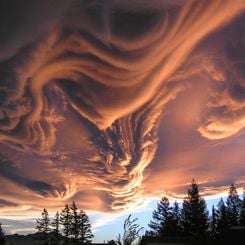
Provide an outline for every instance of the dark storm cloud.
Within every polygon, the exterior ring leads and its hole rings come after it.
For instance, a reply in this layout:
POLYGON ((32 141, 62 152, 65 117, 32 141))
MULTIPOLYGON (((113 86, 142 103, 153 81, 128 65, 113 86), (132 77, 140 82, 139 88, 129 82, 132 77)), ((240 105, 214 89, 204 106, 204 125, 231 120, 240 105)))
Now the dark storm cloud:
POLYGON ((32 43, 37 40, 54 25, 61 19, 65 11, 73 4, 75 4, 75 1, 55 0, 34 0, 36 1, 28 0, 3 0, 0 4, 1 13, 0 18, 0 47, 1 45, 0 61, 5 60, 15 55, 19 52, 19 50, 27 45, 32 43))
POLYGON ((17 204, 12 202, 7 201, 2 199, 0 199, 0 207, 10 206, 14 207, 18 205, 17 204))
POLYGON ((42 181, 35 180, 29 179, 23 176, 23 174, 21 172, 19 173, 18 169, 12 166, 12 163, 5 159, 4 160, 1 156, 0 165, 0 177, 9 179, 11 181, 17 184, 30 189, 31 190, 43 196, 47 196, 54 191, 55 187, 49 184, 42 181))
MULTIPOLYGON (((200 42, 213 32, 230 23, 237 27, 235 17, 241 15, 244 8, 244 1, 219 0, 213 1, 156 0, 152 1, 50 1, 46 1, 2 1, 1 15, 0 78, 0 153, 10 162, 1 162, 0 171, 5 189, 1 194, 8 200, 14 202, 18 199, 21 204, 27 203, 30 207, 35 208, 45 204, 53 209, 75 198, 86 208, 91 208, 91 202, 98 211, 121 210, 128 206, 139 204, 156 186, 160 186, 164 173, 168 173, 168 178, 173 178, 171 166, 179 166, 179 175, 185 170, 186 178, 195 173, 203 173, 202 164, 192 168, 187 163, 191 153, 173 160, 173 151, 166 146, 178 141, 176 148, 188 148, 197 135, 203 140, 224 139, 241 132, 244 127, 243 75, 240 69, 243 59, 239 54, 239 50, 243 50, 244 45, 241 37, 238 44, 231 45, 225 42, 230 48, 224 46, 224 38, 214 37, 199 46, 200 42), (173 134, 168 135, 173 125, 187 129, 200 115, 205 116, 195 124, 186 141, 173 134), (164 169, 155 173, 154 185, 144 181, 149 170, 155 171, 151 164, 160 156, 167 159, 162 165, 164 169), (162 120, 169 105, 179 98, 185 98, 175 109, 178 115, 171 124, 162 120), (164 156, 159 153, 159 143, 166 142, 164 156), (17 185, 21 189, 29 191, 19 194, 10 188, 17 185), (190 105, 195 105, 195 110, 190 112, 183 101, 190 105), (211 56, 223 54, 218 61, 211 56), (193 85, 193 80, 201 80, 198 86, 193 85), (212 90, 206 84, 216 84, 212 90), (161 133, 166 124, 167 130, 161 133), (201 96, 195 96, 198 90, 201 96), (220 52, 215 52, 221 45, 220 52), (184 161, 183 166, 178 160, 184 161)), ((239 28, 232 38, 238 40, 239 28)), ((197 153, 203 152, 201 147, 197 153)), ((183 185, 183 178, 179 178, 183 185)))

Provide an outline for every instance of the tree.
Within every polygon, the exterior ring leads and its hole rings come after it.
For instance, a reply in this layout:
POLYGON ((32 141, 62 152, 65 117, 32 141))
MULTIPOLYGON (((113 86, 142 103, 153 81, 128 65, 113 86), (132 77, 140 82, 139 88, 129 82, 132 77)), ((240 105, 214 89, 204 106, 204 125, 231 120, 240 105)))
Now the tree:
POLYGON ((243 199, 241 203, 241 207, 239 219, 239 225, 245 226, 245 187, 243 190, 243 199))
POLYGON ((58 245, 59 243, 60 227, 60 216, 58 211, 57 211, 53 221, 51 224, 52 228, 53 226, 53 230, 55 237, 55 243, 58 245))
POLYGON ((81 210, 79 214, 80 223, 79 232, 79 240, 80 240, 82 244, 87 243, 91 243, 92 240, 91 239, 95 236, 92 233, 91 229, 91 225, 89 219, 89 218, 86 213, 82 210, 81 210))
POLYGON ((157 209, 153 211, 152 218, 153 220, 150 221, 150 224, 147 225, 152 229, 148 232, 147 232, 149 235, 158 236, 166 235, 169 224, 170 219, 171 215, 171 209, 169 201, 167 197, 163 197, 157 205, 157 209))
POLYGON ((5 233, 2 227, 2 225, 0 222, 0 245, 4 245, 6 241, 5 237, 5 233))
POLYGON ((234 184, 231 184, 229 191, 229 192, 226 203, 227 207, 227 215, 229 226, 238 225, 239 223, 239 216, 241 204, 241 200, 239 198, 239 194, 238 196, 236 188, 234 184))
POLYGON ((227 209, 222 198, 221 198, 218 204, 217 217, 217 231, 219 235, 223 235, 229 228, 229 225, 227 215, 227 209))
POLYGON ((182 221, 183 231, 185 235, 189 235, 198 238, 205 236, 207 232, 208 226, 208 212, 206 206, 205 200, 199 195, 199 187, 193 178, 191 185, 187 192, 187 197, 184 198, 182 212, 182 221))
POLYGON ((71 216, 70 209, 68 205, 66 205, 64 209, 62 211, 60 215, 60 223, 63 227, 63 233, 66 239, 66 243, 68 243, 69 237, 71 233, 71 216))
POLYGON ((50 221, 48 211, 44 208, 41 214, 41 219, 38 219, 36 220, 37 224, 36 228, 38 231, 38 232, 46 234, 51 231, 50 226, 50 221))
POLYGON ((170 226, 169 235, 172 236, 177 236, 181 235, 182 231, 181 226, 181 213, 178 202, 175 201, 173 205, 171 215, 170 213, 170 217, 169 224, 170 222, 169 228, 170 226))
POLYGON ((141 225, 136 224, 136 222, 138 219, 136 218, 132 220, 131 219, 131 214, 125 219, 124 224, 124 233, 122 238, 123 244, 124 245, 131 245, 136 239, 140 237, 139 232, 144 228, 139 226, 141 225))
POLYGON ((216 238, 218 233, 217 230, 217 212, 213 204, 212 209, 212 213, 210 223, 210 235, 212 239, 215 239, 216 238))
POLYGON ((77 240, 78 242, 79 233, 80 233, 79 229, 80 231, 81 222, 81 218, 79 214, 79 211, 74 201, 73 202, 71 206, 70 205, 71 215, 71 234, 76 242, 77 240))
POLYGON ((116 241, 112 240, 111 240, 107 242, 107 245, 118 245, 116 241))

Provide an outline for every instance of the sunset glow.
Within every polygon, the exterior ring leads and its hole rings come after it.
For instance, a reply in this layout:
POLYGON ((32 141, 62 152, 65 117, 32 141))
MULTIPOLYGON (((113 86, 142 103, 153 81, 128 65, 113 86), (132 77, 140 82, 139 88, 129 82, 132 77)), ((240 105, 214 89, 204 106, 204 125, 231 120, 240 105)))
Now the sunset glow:
POLYGON ((173 200, 183 198, 187 187, 193 177, 199 182, 203 196, 220 197, 231 183, 235 183, 241 193, 245 183, 245 130, 245 82, 244 78, 245 46, 244 28, 245 24, 245 0, 103 0, 99 1, 74 0, 68 1, 28 0, 4 4, 0 10, 4 14, 0 16, 0 194, 0 217, 9 220, 25 221, 37 217, 44 206, 52 214, 74 200, 80 207, 94 215, 95 229, 136 207, 144 209, 150 201, 166 195, 173 200), (103 222, 98 219, 104 215, 103 222))

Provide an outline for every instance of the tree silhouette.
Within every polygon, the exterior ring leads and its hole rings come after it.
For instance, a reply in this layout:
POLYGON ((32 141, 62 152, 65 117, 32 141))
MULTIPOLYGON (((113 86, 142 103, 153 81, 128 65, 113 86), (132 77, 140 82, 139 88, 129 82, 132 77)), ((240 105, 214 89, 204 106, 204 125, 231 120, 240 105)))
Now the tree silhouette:
POLYGON ((180 210, 178 202, 175 201, 173 205, 171 214, 170 215, 169 227, 170 227, 169 231, 169 235, 172 236, 177 236, 181 235, 182 231, 181 224, 181 210, 180 210))
POLYGON ((241 203, 241 207, 239 219, 239 225, 245 226, 245 189, 243 189, 243 198, 241 203))
POLYGON ((92 233, 91 229, 91 225, 89 219, 89 218, 86 213, 82 210, 81 210, 79 214, 80 223, 79 232, 79 239, 82 244, 87 243, 91 243, 92 240, 91 239, 95 236, 92 233))
POLYGON ((38 232, 46 234, 51 231, 50 226, 50 221, 48 211, 44 208, 41 214, 41 218, 36 220, 37 224, 36 228, 38 231, 38 232))
POLYGON ((221 198, 218 204, 217 217, 217 231, 219 235, 223 235, 229 228, 227 213, 227 209, 222 198, 221 198))
POLYGON ((73 237, 76 243, 78 241, 80 230, 81 222, 81 218, 79 214, 79 211, 74 201, 73 202, 71 206, 70 205, 71 217, 71 234, 73 237))
POLYGON ((214 204, 212 207, 212 213, 210 223, 210 235, 212 239, 216 239, 218 233, 217 228, 217 221, 218 215, 216 209, 214 208, 214 204))
POLYGON ((234 184, 231 184, 229 191, 229 192, 226 203, 227 207, 227 215, 229 226, 236 225, 240 224, 239 223, 239 216, 241 204, 241 200, 239 198, 236 188, 234 184))
POLYGON ((111 240, 107 242, 107 245, 117 245, 117 242, 115 240, 111 240))
POLYGON ((58 244, 59 244, 60 228, 60 216, 58 211, 57 211, 53 221, 51 224, 51 228, 52 226, 53 228, 52 232, 53 230, 55 237, 55 243, 58 244))
POLYGON ((136 222, 138 219, 136 218, 132 220, 131 219, 131 214, 125 219, 124 224, 124 233, 122 238, 123 244, 124 245, 131 245, 136 239, 140 237, 139 232, 144 228, 139 226, 141 225, 136 224, 136 222))
POLYGON ((66 241, 67 244, 69 240, 69 236, 71 235, 71 219, 72 219, 69 206, 67 204, 64 209, 62 211, 60 215, 60 223, 63 227, 63 233, 65 237, 66 241))
POLYGON ((171 217, 171 209, 169 201, 167 197, 163 197, 157 204, 157 206, 156 210, 154 210, 152 215, 152 219, 148 225, 149 226, 151 230, 147 233, 155 236, 160 236, 167 235, 170 221, 171 217))
POLYGON ((2 227, 2 225, 0 222, 0 245, 4 245, 6 241, 5 237, 5 233, 2 227))
POLYGON ((183 231, 185 235, 188 235, 193 236, 198 238, 206 235, 208 227, 208 212, 206 206, 205 200, 199 195, 199 187, 193 178, 191 185, 187 192, 187 197, 184 198, 182 212, 182 219, 183 231))

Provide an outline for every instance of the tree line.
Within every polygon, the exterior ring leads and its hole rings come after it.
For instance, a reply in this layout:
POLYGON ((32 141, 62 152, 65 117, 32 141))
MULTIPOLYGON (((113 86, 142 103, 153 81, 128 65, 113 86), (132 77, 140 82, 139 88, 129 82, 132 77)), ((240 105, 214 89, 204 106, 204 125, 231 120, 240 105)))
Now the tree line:
POLYGON ((69 244, 75 245, 76 244, 87 244, 91 243, 92 239, 94 236, 91 230, 91 224, 87 215, 85 211, 78 209, 74 201, 71 205, 66 205, 62 211, 60 212, 57 211, 55 217, 51 223, 47 209, 44 208, 41 214, 41 218, 36 220, 37 224, 36 229, 40 235, 38 240, 47 240, 46 243, 51 244, 57 245, 62 244, 68 245, 69 244), (54 236, 46 236, 51 233, 54 236))
MULTIPOLYGON (((227 232, 232 227, 241 226, 245 226, 245 191, 241 199, 238 194, 235 185, 231 183, 226 200, 225 202, 222 197, 215 208, 213 205, 210 216, 205 201, 201 196, 199 192, 199 186, 193 178, 190 186, 187 190, 187 194, 183 201, 182 205, 175 201, 172 205, 168 198, 164 197, 158 202, 155 210, 153 210, 151 222, 148 225, 149 229, 145 231, 144 236, 139 239, 140 244, 145 244, 146 239, 159 239, 169 237, 179 238, 188 237, 202 242, 200 244, 219 244, 218 242, 227 232)), ((87 244, 91 243, 93 236, 89 219, 85 211, 79 210, 74 202, 70 205, 66 205, 61 212, 57 212, 52 222, 49 217, 48 211, 44 208, 41 214, 41 218, 36 220, 37 223, 36 228, 39 235, 35 244, 73 245, 78 244, 87 244)), ((112 240, 107 243, 111 245, 129 245, 139 238, 143 228, 137 224, 137 218, 132 219, 130 214, 124 222, 124 232, 122 236, 119 235, 116 240, 112 240)), ((0 245, 5 244, 5 235, 0 222, 0 245)))
POLYGON ((193 178, 190 187, 187 191, 187 195, 184 199, 181 208, 179 203, 175 202, 171 206, 168 198, 164 197, 158 202, 157 207, 152 214, 152 219, 148 225, 150 229, 145 232, 144 238, 149 237, 184 237, 184 236, 196 239, 209 241, 210 245, 212 241, 216 241, 223 236, 232 226, 245 226, 245 193, 243 193, 242 199, 240 199, 234 184, 230 186, 226 202, 221 198, 217 206, 213 208, 210 216, 205 201, 201 196, 199 192, 199 187, 193 178))

